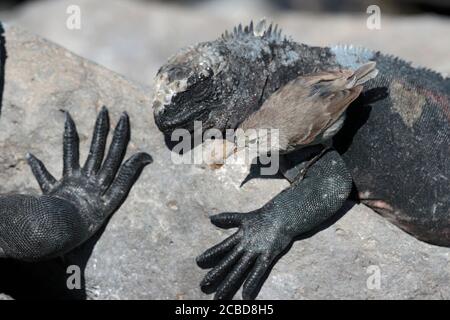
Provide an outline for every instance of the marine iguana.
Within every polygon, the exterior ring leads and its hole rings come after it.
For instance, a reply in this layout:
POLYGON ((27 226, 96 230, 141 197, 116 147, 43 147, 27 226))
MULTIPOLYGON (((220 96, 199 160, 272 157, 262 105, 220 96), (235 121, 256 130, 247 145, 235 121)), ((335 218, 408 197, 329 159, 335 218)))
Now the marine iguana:
MULTIPOLYGON (((348 198, 356 199, 367 205, 416 238, 437 245, 450 246, 450 103, 450 80, 437 73, 423 68, 416 68, 396 57, 367 49, 351 46, 316 47, 298 43, 283 36, 278 28, 261 22, 257 25, 237 26, 232 33, 226 32, 216 40, 197 44, 181 51, 170 58, 159 70, 156 77, 156 89, 153 107, 156 125, 167 137, 178 127, 193 131, 193 121, 202 121, 203 128, 234 129, 260 107, 266 99, 296 77, 315 72, 346 68, 355 69, 369 61, 375 61, 379 72, 378 76, 364 84, 364 90, 348 109, 344 126, 333 139, 332 144, 334 148, 324 153, 307 171, 305 175, 262 207, 250 213, 224 213, 210 217, 212 223, 223 228, 238 227, 238 231, 221 243, 209 249, 197 258, 198 266, 211 269, 200 285, 205 292, 215 292, 215 299, 232 298, 243 283, 243 298, 255 298, 271 265, 296 237, 316 228, 336 213, 348 198)), ((305 157, 301 155, 292 164, 292 169, 304 167, 305 157)))

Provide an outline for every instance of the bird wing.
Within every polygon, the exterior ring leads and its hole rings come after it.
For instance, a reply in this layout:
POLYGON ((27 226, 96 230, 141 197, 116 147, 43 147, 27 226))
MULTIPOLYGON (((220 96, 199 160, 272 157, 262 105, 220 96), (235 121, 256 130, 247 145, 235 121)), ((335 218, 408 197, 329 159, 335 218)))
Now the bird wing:
POLYGON ((306 124, 304 130, 298 131, 298 135, 292 136, 292 143, 300 145, 307 145, 311 143, 322 133, 340 118, 352 101, 353 101, 358 97, 362 90, 362 85, 352 88, 334 92, 322 92, 320 95, 316 94, 311 95, 307 101, 301 103, 305 108, 305 115, 302 123, 306 124))
POLYGON ((266 100, 259 110, 251 115, 241 126, 244 130, 251 128, 276 128, 285 133, 279 138, 287 138, 290 145, 307 145, 314 141, 317 137, 338 120, 350 104, 358 97, 362 90, 362 84, 376 76, 377 72, 374 61, 363 65, 355 71, 346 69, 342 70, 321 72, 297 77, 279 89, 266 100))
POLYGON ((290 143, 296 145, 307 145, 311 143, 321 134, 338 120, 349 106, 360 94, 363 88, 363 84, 377 75, 378 71, 375 67, 376 62, 370 62, 363 65, 354 71, 350 70, 342 70, 317 73, 297 78, 292 81, 292 84, 302 87, 301 91, 309 88, 307 97, 300 101, 299 108, 303 109, 304 118, 301 123, 304 124, 304 128, 300 128, 297 135, 292 136, 290 143))

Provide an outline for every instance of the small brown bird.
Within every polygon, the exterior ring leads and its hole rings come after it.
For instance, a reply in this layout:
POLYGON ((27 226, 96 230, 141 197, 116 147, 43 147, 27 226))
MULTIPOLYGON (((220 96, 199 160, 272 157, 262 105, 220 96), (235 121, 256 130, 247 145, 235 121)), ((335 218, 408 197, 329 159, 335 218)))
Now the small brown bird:
MULTIPOLYGON (((297 77, 278 90, 265 101, 259 110, 252 114, 241 124, 236 132, 237 150, 258 142, 260 147, 266 143, 271 152, 277 151, 281 154, 312 145, 322 144, 330 140, 342 127, 345 119, 345 112, 350 103, 358 97, 363 88, 363 84, 377 75, 376 62, 370 62, 361 66, 356 70, 345 70, 322 72, 297 77)), ((224 157, 229 156, 232 152, 226 151, 224 157)))

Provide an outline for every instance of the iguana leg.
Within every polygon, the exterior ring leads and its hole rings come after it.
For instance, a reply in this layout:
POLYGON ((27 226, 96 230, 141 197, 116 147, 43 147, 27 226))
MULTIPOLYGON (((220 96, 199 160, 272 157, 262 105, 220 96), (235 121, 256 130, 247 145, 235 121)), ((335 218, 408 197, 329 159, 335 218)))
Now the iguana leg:
POLYGON ((130 129, 128 116, 124 113, 116 126, 109 151, 103 163, 104 150, 109 129, 109 118, 107 110, 103 108, 97 119, 89 155, 84 168, 79 167, 79 140, 75 124, 67 112, 66 117, 63 148, 63 177, 59 182, 49 173, 42 162, 30 154, 27 156, 29 164, 42 190, 43 195, 0 195, 0 257, 6 257, 29 261, 47 259, 62 255, 75 248, 92 236, 104 223, 107 219, 122 203, 144 167, 152 161, 150 155, 143 153, 135 154, 121 166, 129 141, 130 129))
POLYGON ((261 208, 249 213, 223 213, 211 217, 211 222, 217 226, 224 228, 239 227, 238 231, 221 243, 207 250, 197 258, 198 265, 203 268, 214 268, 207 273, 201 284, 202 289, 206 292, 216 291, 215 299, 225 299, 232 298, 243 282, 243 299, 250 299, 255 297, 263 281, 264 276, 273 262, 290 244, 294 238, 316 228, 341 208, 350 193, 352 185, 352 179, 342 159, 336 151, 330 150, 321 156, 309 169, 303 179, 282 192, 261 208))
POLYGON ((325 145, 316 145, 304 148, 303 149, 286 154, 280 157, 280 173, 291 183, 298 182, 303 179, 304 176, 308 170, 321 156, 333 148, 330 143, 325 145))

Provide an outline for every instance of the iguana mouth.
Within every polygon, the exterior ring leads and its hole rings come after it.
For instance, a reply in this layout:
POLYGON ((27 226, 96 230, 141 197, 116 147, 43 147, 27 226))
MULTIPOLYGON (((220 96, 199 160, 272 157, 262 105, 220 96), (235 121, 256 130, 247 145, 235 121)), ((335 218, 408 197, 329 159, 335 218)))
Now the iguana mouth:
POLYGON ((163 113, 155 114, 155 122, 161 131, 166 134, 170 134, 176 129, 186 129, 192 133, 194 129, 194 121, 203 121, 208 111, 206 108, 200 108, 194 112, 192 109, 188 110, 183 113, 177 113, 176 116, 170 116, 163 113))

